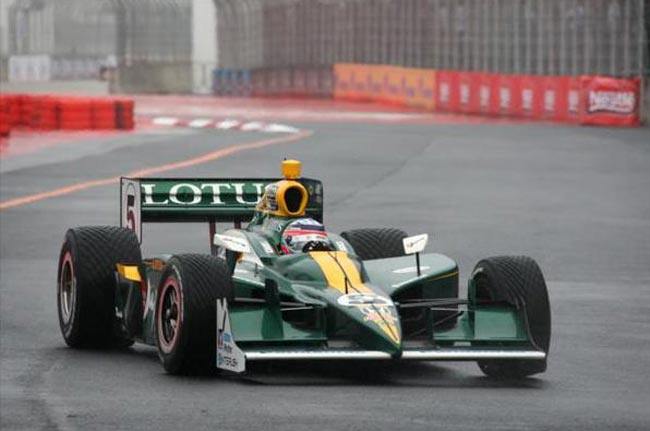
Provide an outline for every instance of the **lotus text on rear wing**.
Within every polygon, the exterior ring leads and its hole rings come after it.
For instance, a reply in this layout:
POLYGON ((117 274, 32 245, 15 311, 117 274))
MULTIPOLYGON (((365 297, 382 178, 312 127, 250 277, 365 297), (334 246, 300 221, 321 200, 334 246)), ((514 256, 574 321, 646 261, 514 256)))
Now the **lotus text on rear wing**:
POLYGON ((143 205, 166 205, 170 204, 183 205, 224 205, 230 203, 238 203, 244 205, 254 205, 260 200, 264 190, 265 183, 178 183, 162 190, 156 190, 157 184, 149 183, 142 183, 141 186, 143 194, 143 205))

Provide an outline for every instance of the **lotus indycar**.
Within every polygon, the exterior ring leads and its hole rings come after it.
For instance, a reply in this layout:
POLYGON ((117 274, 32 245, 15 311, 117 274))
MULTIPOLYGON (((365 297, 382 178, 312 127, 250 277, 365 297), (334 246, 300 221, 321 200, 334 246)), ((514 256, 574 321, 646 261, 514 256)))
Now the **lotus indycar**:
POLYGON ((245 372, 249 362, 285 360, 476 361, 486 375, 498 378, 521 378, 545 371, 550 341, 550 307, 544 278, 537 264, 528 257, 504 256, 481 259, 470 276, 467 297, 458 298, 459 267, 449 256, 424 252, 428 235, 409 236, 399 229, 355 229, 336 235, 323 228, 323 187, 319 180, 300 178, 300 161, 285 160, 282 179, 207 179, 123 178, 121 182, 121 227, 79 227, 68 230, 60 253, 57 289, 59 323, 65 342, 74 348, 128 346, 136 342, 156 346, 164 369, 171 374, 191 374, 209 371, 245 372), (142 259, 140 248, 143 222, 207 222, 210 232, 210 253, 160 255, 142 259), (232 227, 217 233, 217 223, 232 223, 232 227))

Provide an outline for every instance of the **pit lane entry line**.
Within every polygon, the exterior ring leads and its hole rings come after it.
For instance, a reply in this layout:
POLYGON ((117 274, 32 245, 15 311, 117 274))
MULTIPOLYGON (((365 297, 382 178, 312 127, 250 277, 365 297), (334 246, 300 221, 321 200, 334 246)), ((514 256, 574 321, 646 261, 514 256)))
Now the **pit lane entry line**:
MULTIPOLYGON (((123 176, 135 178, 149 176, 178 169, 186 168, 206 163, 226 157, 230 155, 242 152, 280 144, 298 141, 312 135, 314 131, 304 130, 303 131, 280 137, 233 145, 193 158, 180 161, 143 169, 131 172, 123 176)), ((16 207, 70 194, 76 192, 96 187, 119 183, 121 176, 113 177, 83 182, 64 187, 59 188, 48 191, 0 202, 0 210, 16 207)))

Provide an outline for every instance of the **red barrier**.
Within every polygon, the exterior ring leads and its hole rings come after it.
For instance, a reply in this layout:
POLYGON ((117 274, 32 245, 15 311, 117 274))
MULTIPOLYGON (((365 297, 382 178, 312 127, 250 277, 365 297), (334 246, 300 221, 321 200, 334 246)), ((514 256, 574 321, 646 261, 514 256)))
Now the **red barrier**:
POLYGON ((580 118, 581 105, 580 100, 580 81, 578 77, 566 77, 567 99, 567 121, 574 123, 578 123, 580 118))
POLYGON ((461 112, 470 114, 479 112, 479 92, 481 81, 481 74, 472 72, 451 72, 452 76, 451 80, 452 86, 450 101, 450 107, 452 112, 461 112))
POLYGON ((386 98, 386 94, 384 92, 384 84, 386 80, 385 76, 387 71, 384 67, 378 66, 372 66, 367 73, 366 78, 366 86, 370 100, 374 101, 385 102, 391 102, 386 98))
POLYGON ((532 75, 523 75, 521 81, 520 94, 522 111, 521 112, 523 117, 534 119, 541 119, 543 110, 543 77, 532 75))
POLYGON ((78 98, 64 98, 60 100, 60 128, 68 130, 83 130, 92 129, 91 105, 90 100, 78 98))
POLYGON ((618 79, 593 76, 578 77, 565 76, 512 75, 478 72, 403 68, 394 66, 353 64, 338 64, 333 67, 336 78, 334 97, 340 99, 377 102, 420 107, 440 111, 524 118, 557 122, 611 125, 636 125, 640 124, 639 107, 640 84, 638 79, 618 79))
POLYGON ((516 116, 521 109, 520 100, 521 99, 515 96, 520 93, 520 80, 518 76, 512 75, 500 75, 498 82, 498 102, 493 114, 504 116, 516 116))
POLYGON ((10 105, 9 98, 4 96, 0 95, 0 138, 7 137, 9 136, 11 130, 11 126, 9 112, 9 107, 10 105))
POLYGON ((36 98, 32 100, 32 107, 33 107, 31 123, 32 128, 44 130, 52 130, 60 128, 60 121, 59 117, 60 109, 59 100, 51 97, 42 97, 37 99, 36 98))
POLYGON ((561 86, 562 77, 552 76, 541 77, 542 99, 542 115, 541 119, 551 121, 558 120, 562 118, 558 108, 558 97, 561 86))
POLYGON ((485 115, 490 114, 494 111, 498 111, 498 98, 496 94, 498 87, 497 76, 490 73, 481 73, 479 76, 479 87, 478 91, 479 99, 479 109, 478 113, 485 115))
POLYGON ((91 101, 91 121, 93 129, 113 129, 117 128, 116 121, 116 105, 115 101, 108 99, 95 99, 91 101))
POLYGON ((452 92, 454 89, 453 76, 454 76, 453 72, 445 71, 437 71, 436 74, 436 87, 435 85, 436 103, 437 109, 441 111, 452 111, 452 92))
POLYGON ((639 111, 639 79, 620 79, 598 76, 581 76, 580 81, 581 97, 583 105, 580 117, 580 123, 590 125, 619 126, 636 126, 640 124, 639 111))
POLYGON ((134 104, 133 99, 91 98, 68 96, 9 94, 4 94, 0 96, 2 125, 0 125, 0 131, 6 134, 5 130, 20 127, 47 130, 63 129, 72 130, 113 129, 134 129, 134 104))
POLYGON ((472 114, 520 117, 545 121, 611 125, 639 125, 638 102, 639 84, 638 80, 624 80, 600 77, 584 77, 521 75, 506 75, 478 72, 452 71, 436 71, 436 110, 472 114))
POLYGON ((37 98, 27 95, 19 95, 19 102, 20 106, 19 111, 19 125, 27 127, 31 127, 33 115, 34 107, 34 100, 37 98))
POLYGON ((21 125, 22 117, 22 113, 21 96, 16 94, 7 94, 2 96, 6 101, 7 106, 6 109, 7 119, 10 128, 16 127, 21 125))
POLYGON ((115 101, 116 128, 119 129, 130 130, 134 128, 134 101, 130 99, 120 99, 115 101))

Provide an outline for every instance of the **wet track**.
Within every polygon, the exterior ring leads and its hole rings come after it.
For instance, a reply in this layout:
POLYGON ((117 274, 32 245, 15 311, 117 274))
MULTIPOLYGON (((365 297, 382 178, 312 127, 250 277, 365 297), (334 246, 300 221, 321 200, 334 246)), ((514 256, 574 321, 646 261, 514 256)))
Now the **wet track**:
MULTIPOLYGON (((246 148, 200 165, 165 171, 164 176, 276 176, 283 156, 302 159, 305 175, 323 180, 325 187, 325 222, 330 231, 377 226, 401 227, 413 234, 427 232, 433 236, 427 249, 445 253, 459 261, 463 281, 481 257, 502 254, 528 254, 540 263, 549 284, 553 317, 553 334, 548 373, 519 382, 495 382, 484 377, 474 363, 403 364, 387 367, 350 363, 323 365, 295 363, 256 368, 245 378, 181 378, 165 375, 154 349, 138 346, 121 352, 75 351, 65 347, 56 318, 55 284, 58 253, 66 228, 79 225, 118 223, 119 202, 117 182, 0 210, 0 404, 2 429, 104 429, 333 430, 470 430, 494 429, 539 430, 642 430, 650 428, 650 143, 648 129, 616 130, 542 125, 336 124, 293 124, 314 134, 292 142, 275 142, 261 148, 246 148)), ((1 159, 0 202, 79 183, 116 176, 278 136, 229 131, 172 129, 72 143, 1 159)), ((207 225, 144 226, 144 255, 167 251, 208 251, 207 225)))

